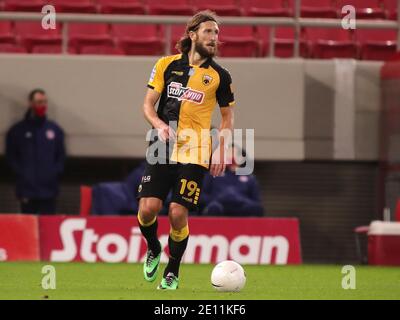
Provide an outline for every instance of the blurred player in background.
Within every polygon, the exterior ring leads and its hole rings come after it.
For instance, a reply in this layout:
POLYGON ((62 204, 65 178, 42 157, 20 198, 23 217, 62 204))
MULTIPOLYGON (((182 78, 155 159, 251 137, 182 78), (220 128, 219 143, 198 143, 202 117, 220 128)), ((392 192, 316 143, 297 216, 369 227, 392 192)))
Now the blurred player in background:
POLYGON ((209 11, 198 12, 188 23, 184 35, 177 45, 181 54, 164 57, 158 60, 151 74, 143 108, 145 117, 158 134, 158 138, 169 147, 174 143, 174 151, 166 153, 166 164, 150 164, 148 153, 146 167, 139 190, 139 204, 138 221, 143 235, 147 241, 148 249, 144 266, 144 276, 147 281, 154 281, 157 276, 161 254, 161 246, 157 236, 157 216, 170 190, 172 190, 172 201, 169 207, 170 234, 168 242, 170 257, 158 289, 177 290, 179 281, 179 267, 189 239, 188 212, 197 209, 203 177, 208 168, 213 176, 220 176, 225 170, 224 156, 226 139, 220 134, 220 144, 213 153, 210 166, 211 146, 210 136, 201 140, 201 129, 210 130, 211 120, 215 105, 219 104, 222 118, 219 130, 232 131, 234 97, 231 84, 232 80, 228 71, 216 63, 212 58, 217 54, 219 29, 216 15, 209 11), (196 132, 199 138, 197 144, 190 147, 200 151, 195 155, 184 152, 186 140, 180 135, 186 128, 196 132), (154 111, 157 100, 159 103, 158 110, 154 111), (177 124, 174 128, 171 122, 177 124))
POLYGON ((238 147, 234 145, 227 150, 227 170, 219 177, 213 177, 207 173, 204 179, 201 202, 201 206, 205 208, 201 211, 203 216, 235 216, 239 217, 248 216, 263 216, 264 211, 260 195, 260 191, 256 177, 252 174, 246 175, 237 175, 236 170, 240 165, 244 164, 246 157, 244 152, 238 147))
POLYGON ((58 193, 59 183, 59 179, 64 169, 65 156, 64 137, 63 130, 54 121, 50 121, 47 117, 48 102, 46 94, 43 89, 34 89, 29 95, 29 108, 25 115, 24 119, 11 127, 7 134, 6 143, 6 154, 7 162, 13 170, 17 177, 16 193, 21 205, 21 212, 35 214, 54 214, 56 211, 56 197, 58 193))

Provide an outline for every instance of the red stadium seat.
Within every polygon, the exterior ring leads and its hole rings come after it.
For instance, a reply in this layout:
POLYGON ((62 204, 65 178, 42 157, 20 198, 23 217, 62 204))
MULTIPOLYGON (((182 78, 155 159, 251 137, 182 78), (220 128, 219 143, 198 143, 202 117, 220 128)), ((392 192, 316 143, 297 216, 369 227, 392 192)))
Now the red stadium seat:
POLYGON ((244 4, 246 15, 251 16, 279 17, 288 17, 294 15, 290 9, 287 4, 284 0, 271 0, 267 1, 263 0, 244 0, 243 4, 244 4))
POLYGON ((361 59, 366 60, 385 60, 389 59, 396 53, 397 49, 397 32, 394 30, 358 29, 356 32, 356 40, 360 43, 361 51, 361 59))
POLYGON ((32 48, 31 52, 34 54, 61 54, 62 52, 62 46, 57 44, 53 45, 34 45, 32 48))
POLYGON ((396 20, 397 22, 398 18, 398 16, 397 9, 396 11, 390 12, 388 14, 388 18, 391 20, 396 20))
MULTIPOLYGON (((53 44, 55 45, 50 44, 46 44, 42 45, 40 44, 32 47, 32 49, 31 53, 36 54, 62 54, 62 45, 60 44, 53 44)), ((76 52, 74 48, 68 48, 67 53, 70 54, 76 54, 76 52)))
POLYGON ((98 11, 94 2, 90 0, 53 0, 54 5, 55 3, 56 10, 57 12, 68 13, 95 13, 98 11))
POLYGON ((397 222, 400 222, 400 197, 397 201, 396 205, 395 214, 395 218, 397 222))
POLYGON ((387 10, 388 18, 392 20, 397 20, 398 1, 396 0, 383 0, 384 8, 387 10))
MULTIPOLYGON (((294 57, 294 46, 295 42, 294 29, 290 28, 286 28, 277 28, 276 32, 275 47, 275 57, 287 58, 294 57)), ((308 50, 309 52, 308 44, 304 38, 303 34, 300 35, 300 56, 305 58, 309 56, 308 50)))
POLYGON ((353 40, 350 31, 342 29, 326 28, 308 28, 304 31, 306 32, 306 36, 309 41, 312 53, 313 58, 321 59, 342 58, 357 58, 357 46, 353 40))
POLYGON ((259 44, 255 37, 255 33, 252 26, 224 26, 221 31, 221 35, 219 39, 221 43, 220 50, 220 56, 225 57, 255 57, 259 56, 259 44))
POLYGON ((50 29, 46 30, 42 28, 40 21, 34 22, 28 22, 17 21, 15 24, 15 31, 18 37, 20 42, 27 50, 29 53, 34 45, 47 45, 51 44, 52 45, 61 44, 62 39, 61 34, 61 25, 59 24, 56 25, 56 29, 50 29))
POLYGON ((109 25, 105 23, 72 23, 68 25, 69 45, 75 48, 75 50, 79 53, 82 46, 87 45, 112 45, 113 41, 111 36, 109 32, 109 25))
POLYGON ((354 0, 350 1, 346 0, 337 0, 337 4, 340 16, 345 16, 341 12, 342 8, 347 5, 353 5, 356 9, 356 17, 359 19, 386 19, 386 13, 381 4, 380 0, 354 0))
MULTIPOLYGON (((254 32, 252 27, 243 26, 239 27, 233 26, 224 26, 221 31, 219 39, 222 43, 220 47, 220 56, 227 57, 225 56, 234 57, 253 57, 258 56, 259 52, 259 45, 254 35, 254 32)), ((176 54, 179 53, 175 47, 178 41, 183 35, 185 31, 186 25, 171 25, 171 40, 170 49, 172 54, 176 54)), ((166 28, 162 27, 163 33, 165 33, 165 29, 166 28)))
POLYGON ((98 0, 98 4, 100 5, 100 12, 106 14, 136 14, 138 15, 146 13, 145 8, 141 0, 98 0))
MULTIPOLYGON (((177 43, 184 34, 186 27, 186 25, 171 25, 171 37, 170 50, 172 54, 177 54, 180 52, 176 49, 176 45, 177 43)), ((163 34, 165 34, 166 31, 165 30, 166 28, 162 26, 161 29, 163 34)))
POLYGON ((148 13, 151 15, 185 15, 190 16, 194 14, 194 10, 192 6, 188 3, 188 0, 159 0, 156 2, 149 2, 148 13))
MULTIPOLYGON (((289 58, 294 56, 295 33, 293 28, 284 27, 276 28, 274 41, 275 49, 275 57, 284 58, 289 58)), ((270 28, 266 27, 258 27, 257 30, 261 41, 262 51, 262 56, 268 56, 269 48, 269 44, 270 28)), ((304 37, 303 31, 300 36, 300 56, 305 58, 309 56, 309 51, 308 44, 304 37)))
POLYGON ((155 25, 136 25, 116 24, 112 26, 112 33, 118 43, 119 47, 123 49, 126 54, 131 55, 162 55, 164 52, 164 42, 160 34, 160 28, 155 25))
POLYGON ((80 54, 97 55, 124 55, 124 51, 120 48, 117 48, 111 45, 92 45, 88 46, 83 46, 80 51, 80 54))
POLYGON ((27 53, 26 49, 22 47, 18 46, 14 44, 6 43, 2 43, 4 44, 0 44, 0 53, 27 53))
POLYGON ((0 44, 5 43, 14 44, 15 42, 15 36, 13 32, 12 25, 13 24, 9 21, 0 21, 0 44))
POLYGON ((42 8, 46 3, 45 1, 41 0, 6 0, 4 3, 4 10, 7 11, 31 12, 41 12, 42 8))
POLYGON ((211 0, 193 0, 192 2, 195 7, 197 11, 202 10, 208 9, 213 11, 217 13, 218 15, 223 16, 238 16, 242 15, 242 11, 235 0, 217 0, 219 1, 211 0))
MULTIPOLYGON (((302 0, 301 5, 301 16, 303 17, 318 18, 337 18, 338 14, 338 13, 336 9, 333 4, 332 0, 302 0)), ((292 7, 294 11, 294 6, 292 3, 292 7)))
POLYGON ((92 202, 92 188, 88 186, 81 186, 80 189, 80 197, 81 195, 80 202, 80 216, 88 216, 91 214, 92 202))

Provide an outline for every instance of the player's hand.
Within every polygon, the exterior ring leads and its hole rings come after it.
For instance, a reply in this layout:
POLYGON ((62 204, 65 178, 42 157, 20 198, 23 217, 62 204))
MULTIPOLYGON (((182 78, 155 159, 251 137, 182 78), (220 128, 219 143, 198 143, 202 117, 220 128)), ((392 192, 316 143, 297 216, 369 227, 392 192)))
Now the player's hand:
POLYGON ((171 127, 164 123, 157 128, 158 133, 158 137, 164 142, 169 141, 175 141, 176 139, 176 132, 171 127))
POLYGON ((225 151, 223 145, 219 146, 214 152, 212 156, 210 170, 210 174, 214 177, 220 176, 224 173, 226 168, 225 157, 225 151))

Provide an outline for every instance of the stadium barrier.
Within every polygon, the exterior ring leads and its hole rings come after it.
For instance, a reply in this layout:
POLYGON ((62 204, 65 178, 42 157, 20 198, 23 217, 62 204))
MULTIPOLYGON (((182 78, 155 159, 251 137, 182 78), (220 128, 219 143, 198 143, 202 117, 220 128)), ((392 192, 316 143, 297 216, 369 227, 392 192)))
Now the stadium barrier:
POLYGON ((39 238, 38 217, 31 215, 0 214, 0 261, 39 261, 40 257, 39 252, 39 238))
MULTIPOLYGON (((183 261, 185 263, 213 263, 224 260, 231 259, 244 264, 301 264, 299 230, 298 219, 250 218, 190 218, 190 240, 183 261)), ((125 262, 134 263, 143 261, 145 254, 146 247, 135 217, 82 217, 56 216, 56 217, 39 217, 41 245, 41 258, 46 261, 63 262, 75 261, 90 262, 105 262, 114 263, 125 262)), ((168 244, 169 224, 167 217, 159 217, 159 236, 162 247, 166 249, 168 244)), ((162 262, 169 261, 165 249, 161 257, 162 262)))
MULTIPOLYGON (((44 216, 38 217, 18 215, 0 216, 0 250, 7 250, 7 256, 4 260, 10 261, 19 260, 39 260, 39 246, 41 261, 64 262, 78 261, 83 262, 100 262, 115 263, 126 262, 133 263, 143 261, 146 249, 145 241, 142 237, 135 217, 89 217, 67 216, 44 216), (35 253, 30 255, 26 252, 35 253)), ((187 250, 183 259, 183 263, 213 263, 224 260, 231 259, 243 264, 298 264, 302 263, 298 219, 294 218, 201 218, 193 217, 190 221, 190 239, 187 250)), ((159 236, 163 247, 162 262, 167 262, 167 248, 169 229, 168 217, 159 217, 159 236)))

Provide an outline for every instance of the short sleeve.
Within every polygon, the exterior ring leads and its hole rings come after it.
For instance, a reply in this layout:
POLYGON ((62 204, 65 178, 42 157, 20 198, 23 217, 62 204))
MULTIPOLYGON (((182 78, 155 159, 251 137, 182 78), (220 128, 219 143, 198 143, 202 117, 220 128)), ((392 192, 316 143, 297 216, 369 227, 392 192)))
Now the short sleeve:
POLYGON ((165 67, 164 58, 160 58, 155 65, 151 73, 149 81, 147 85, 147 87, 148 87, 158 92, 158 93, 162 93, 162 92, 164 88, 164 75, 165 67))
POLYGON ((232 79, 228 71, 224 69, 219 73, 220 75, 220 81, 219 86, 216 93, 217 101, 220 107, 225 107, 232 106, 235 104, 233 88, 232 87, 232 79))

